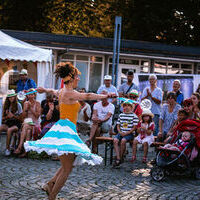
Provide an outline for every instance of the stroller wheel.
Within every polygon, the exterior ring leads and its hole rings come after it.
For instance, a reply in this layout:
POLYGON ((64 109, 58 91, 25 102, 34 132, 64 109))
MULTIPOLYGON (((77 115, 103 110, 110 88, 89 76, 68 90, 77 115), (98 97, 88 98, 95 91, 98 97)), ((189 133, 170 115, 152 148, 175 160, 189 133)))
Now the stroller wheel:
POLYGON ((153 180, 158 181, 160 181, 164 179, 165 175, 164 169, 160 168, 162 167, 155 166, 157 167, 153 167, 151 170, 151 178, 152 176, 153 180))
POLYGON ((199 180, 200 180, 200 168, 197 168, 195 171, 195 178, 199 180))

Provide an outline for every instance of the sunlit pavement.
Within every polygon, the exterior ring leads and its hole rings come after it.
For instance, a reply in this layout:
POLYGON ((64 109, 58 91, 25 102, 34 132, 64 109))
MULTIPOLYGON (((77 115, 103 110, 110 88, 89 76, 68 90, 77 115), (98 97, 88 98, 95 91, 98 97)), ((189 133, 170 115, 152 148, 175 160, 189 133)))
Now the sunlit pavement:
MULTIPOLYGON (((100 199, 106 200, 110 199, 115 200, 119 199, 126 200, 146 200, 144 199, 153 200, 178 200, 200 200, 200 182, 190 177, 170 177, 161 182, 156 182, 151 179, 150 170, 152 166, 148 163, 147 165, 141 163, 142 155, 143 152, 138 151, 139 156, 137 160, 134 164, 130 162, 131 150, 129 147, 129 153, 125 162, 121 165, 119 169, 113 169, 111 165, 90 166, 86 165, 75 167, 70 175, 68 180, 57 197, 61 199, 82 199, 84 200, 91 199, 95 200, 100 199)), ((47 199, 46 193, 41 190, 41 186, 52 177, 60 165, 59 161, 53 161, 50 159, 40 160, 36 160, 24 158, 23 159, 11 157, 5 157, 3 153, 5 149, 5 135, 0 135, 0 199, 3 200, 13 200, 17 199, 22 200, 26 200, 47 199)), ((154 157, 153 148, 149 154, 149 160, 154 157)), ((100 144, 100 154, 103 155, 104 146, 100 144)))

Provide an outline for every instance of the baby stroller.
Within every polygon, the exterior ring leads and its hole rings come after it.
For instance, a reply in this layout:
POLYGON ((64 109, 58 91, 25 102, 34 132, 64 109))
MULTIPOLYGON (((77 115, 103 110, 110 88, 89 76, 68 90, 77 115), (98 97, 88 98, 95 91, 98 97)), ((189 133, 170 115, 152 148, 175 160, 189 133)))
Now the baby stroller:
POLYGON ((163 180, 166 176, 173 175, 193 175, 198 179, 200 179, 200 145, 200 120, 195 120, 189 119, 181 122, 175 129, 172 136, 170 143, 173 144, 181 138, 181 132, 186 131, 190 132, 191 133, 191 137, 189 142, 182 151, 178 151, 169 149, 162 148, 158 148, 158 151, 155 164, 151 170, 151 176, 155 181, 159 181, 163 180))

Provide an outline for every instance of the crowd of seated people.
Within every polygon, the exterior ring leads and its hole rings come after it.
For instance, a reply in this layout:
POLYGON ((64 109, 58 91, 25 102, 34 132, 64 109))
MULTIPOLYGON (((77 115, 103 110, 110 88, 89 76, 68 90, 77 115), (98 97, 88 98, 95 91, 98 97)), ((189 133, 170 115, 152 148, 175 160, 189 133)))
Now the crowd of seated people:
MULTIPOLYGON (((104 84, 98 89, 98 93, 106 94, 104 93, 112 92, 128 100, 124 102, 111 99, 104 99, 91 105, 84 101, 80 101, 80 109, 77 124, 78 133, 84 132, 84 128, 89 135, 86 143, 89 148, 92 144, 92 152, 97 154, 97 142, 95 138, 106 133, 110 136, 114 135, 114 148, 116 156, 115 166, 119 166, 124 160, 124 156, 126 149, 126 143, 131 141, 132 147, 132 162, 136 160, 137 145, 142 144, 144 152, 142 162, 146 163, 148 155, 148 148, 155 140, 155 135, 158 142, 164 142, 166 145, 170 140, 174 129, 180 122, 186 119, 193 119, 200 120, 200 93, 194 92, 189 99, 184 99, 183 93, 180 91, 181 83, 178 79, 173 82, 173 91, 168 92, 164 103, 163 98, 163 92, 157 85, 157 79, 156 75, 149 75, 149 84, 140 95, 139 88, 133 82, 134 73, 130 71, 127 74, 127 82, 121 85, 118 91, 111 83, 111 76, 107 75, 104 78, 104 84), (143 100, 148 99, 153 106, 149 109, 143 109, 141 105, 139 99, 143 100), (114 121, 113 116, 118 111, 118 119, 114 121), (120 105, 120 110, 115 109, 116 104, 120 105), (116 128, 112 127, 115 123, 116 128)), ((13 90, 9 91, 3 107, 3 120, 0 128, 0 132, 6 131, 7 133, 5 156, 9 156, 12 150, 17 155, 22 157, 26 156, 23 146, 24 142, 28 140, 35 140, 44 136, 47 131, 52 127, 55 122, 59 120, 59 101, 52 95, 47 95, 45 100, 41 102, 36 101, 36 89, 30 88, 26 91, 26 100, 20 103, 17 100, 17 93, 13 90)), ((78 92, 87 92, 82 89, 78 92)))

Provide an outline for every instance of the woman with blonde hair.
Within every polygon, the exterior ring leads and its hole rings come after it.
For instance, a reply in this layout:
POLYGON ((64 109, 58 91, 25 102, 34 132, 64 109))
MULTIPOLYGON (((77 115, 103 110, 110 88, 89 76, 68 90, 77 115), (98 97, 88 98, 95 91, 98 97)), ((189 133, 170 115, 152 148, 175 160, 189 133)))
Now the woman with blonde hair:
POLYGON ((43 189, 47 192, 49 200, 54 200, 66 181, 74 165, 86 163, 94 165, 102 163, 102 158, 97 155, 91 153, 90 150, 83 142, 79 137, 76 130, 76 126, 77 118, 80 107, 79 100, 100 100, 108 97, 112 97, 112 95, 99 95, 92 93, 80 93, 74 90, 78 85, 79 79, 80 81, 79 75, 80 73, 77 68, 68 62, 62 62, 57 64, 56 75, 63 79, 64 87, 60 91, 56 91, 52 89, 37 88, 37 91, 41 93, 43 92, 52 93, 59 97, 60 116, 60 120, 49 130, 41 140, 30 142, 25 142, 25 148, 27 151, 34 150, 40 153, 40 152, 44 151, 50 155, 56 153, 59 157, 61 164, 60 168, 55 175, 49 182, 44 185, 43 189))

